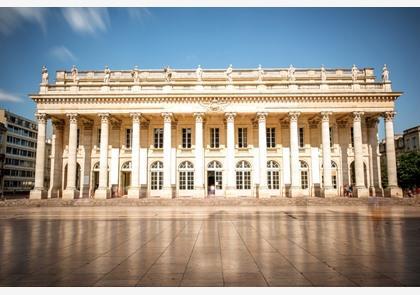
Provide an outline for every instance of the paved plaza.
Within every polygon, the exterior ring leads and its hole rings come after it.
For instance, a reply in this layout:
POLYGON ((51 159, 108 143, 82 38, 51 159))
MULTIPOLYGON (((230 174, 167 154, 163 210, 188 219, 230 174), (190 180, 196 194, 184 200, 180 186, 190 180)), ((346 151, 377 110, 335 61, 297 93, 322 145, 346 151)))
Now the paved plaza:
POLYGON ((407 206, 370 206, 366 206, 260 207, 243 206, 163 207, 126 207, 0 208, 0 286, 7 286, 420 286, 420 208, 407 206))

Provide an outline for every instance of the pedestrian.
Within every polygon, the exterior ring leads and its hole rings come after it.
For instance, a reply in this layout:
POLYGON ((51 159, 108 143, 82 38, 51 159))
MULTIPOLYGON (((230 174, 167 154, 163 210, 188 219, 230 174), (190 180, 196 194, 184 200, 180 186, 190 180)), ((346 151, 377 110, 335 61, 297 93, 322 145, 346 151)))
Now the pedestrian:
POLYGON ((348 195, 349 197, 353 197, 353 185, 351 185, 349 186, 348 195))

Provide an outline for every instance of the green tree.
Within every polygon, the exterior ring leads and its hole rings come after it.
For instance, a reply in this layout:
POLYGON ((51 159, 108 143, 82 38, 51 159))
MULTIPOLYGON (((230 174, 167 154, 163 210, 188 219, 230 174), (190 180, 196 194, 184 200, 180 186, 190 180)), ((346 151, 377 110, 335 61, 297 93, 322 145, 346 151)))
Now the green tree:
POLYGON ((397 170, 399 187, 403 188, 411 188, 415 186, 418 187, 420 186, 420 152, 411 152, 400 155, 398 159, 398 165, 397 170))

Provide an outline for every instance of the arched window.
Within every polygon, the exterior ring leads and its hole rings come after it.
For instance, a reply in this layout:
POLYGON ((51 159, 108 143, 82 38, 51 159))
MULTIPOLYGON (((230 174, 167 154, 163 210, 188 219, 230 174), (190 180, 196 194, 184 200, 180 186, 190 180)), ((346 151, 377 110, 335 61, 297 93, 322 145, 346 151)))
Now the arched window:
POLYGON ((183 161, 179 166, 179 189, 182 190, 193 190, 194 188, 194 167, 192 163, 188 161, 183 161))
POLYGON ((237 163, 236 168, 236 189, 246 190, 251 189, 251 165, 246 161, 241 161, 237 163))
POLYGON ((132 162, 130 161, 128 161, 124 163, 123 164, 121 167, 121 171, 131 171, 132 166, 131 164, 132 162))
POLYGON ((151 190, 161 190, 163 187, 163 162, 159 161, 158 161, 151 163, 151 190))
POLYGON ((301 187, 302 189, 306 189, 309 187, 308 178, 308 173, 309 169, 308 164, 304 161, 300 161, 300 165, 301 179, 301 187))
POLYGON ((208 175, 210 177, 214 177, 214 181, 215 189, 222 189, 222 165, 220 162, 216 161, 212 161, 207 165, 208 175))
POLYGON ((280 167, 278 163, 272 160, 271 160, 267 162, 267 181, 268 189, 279 189, 279 169, 280 167))
POLYGON ((99 167, 100 163, 98 162, 97 161, 94 165, 92 170, 95 171, 99 171, 100 169, 100 165, 99 167))

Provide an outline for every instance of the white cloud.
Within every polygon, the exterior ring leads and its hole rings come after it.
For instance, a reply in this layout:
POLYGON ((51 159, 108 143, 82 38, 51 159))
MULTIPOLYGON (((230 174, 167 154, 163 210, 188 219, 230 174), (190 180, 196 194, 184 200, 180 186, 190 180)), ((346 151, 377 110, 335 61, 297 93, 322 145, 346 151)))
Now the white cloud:
POLYGON ((0 33, 5 35, 9 35, 12 33, 25 22, 34 23, 40 26, 43 32, 46 33, 46 15, 48 10, 45 8, 31 8, 17 7, 15 8, 0 8, 0 33))
POLYGON ((0 90, 0 101, 3 102, 22 102, 23 100, 20 96, 13 94, 7 92, 1 89, 0 90))
POLYGON ((75 55, 67 48, 64 46, 56 46, 50 49, 50 54, 55 58, 63 62, 74 61, 78 60, 77 59, 75 55))
POLYGON ((106 31, 109 24, 109 16, 108 12, 106 8, 63 8, 62 13, 64 17, 70 26, 75 32, 87 34, 94 34, 98 31, 106 31))
POLYGON ((146 8, 127 8, 127 10, 129 17, 133 20, 139 21, 143 21, 144 18, 152 15, 150 11, 146 8))

